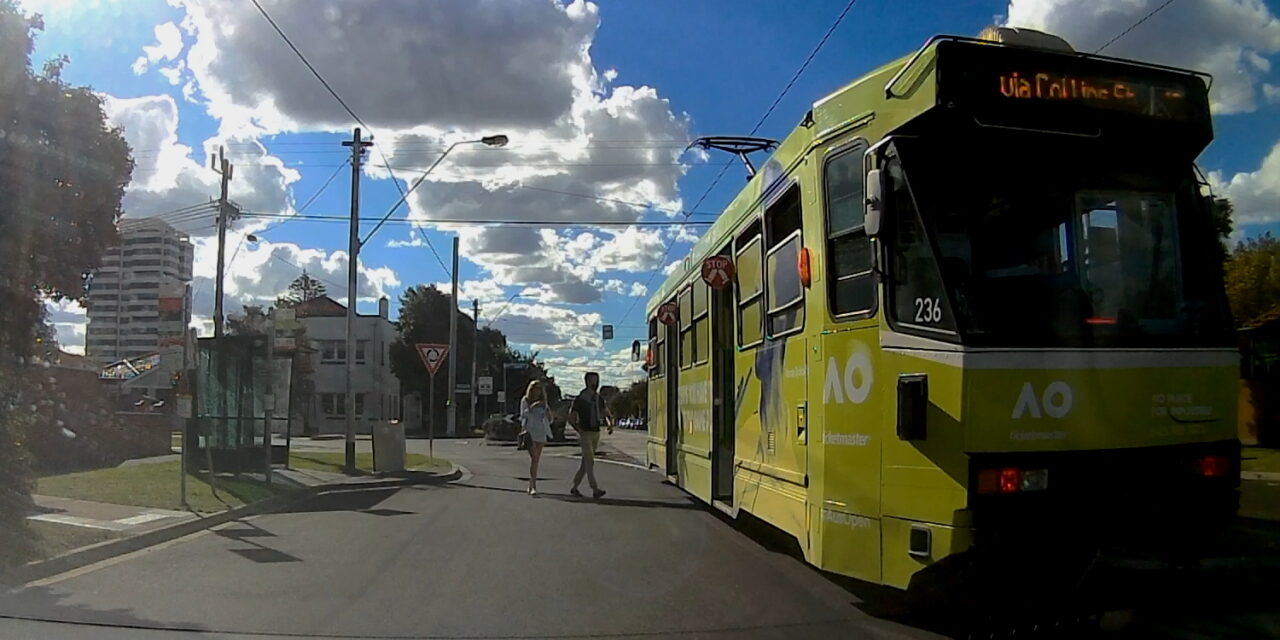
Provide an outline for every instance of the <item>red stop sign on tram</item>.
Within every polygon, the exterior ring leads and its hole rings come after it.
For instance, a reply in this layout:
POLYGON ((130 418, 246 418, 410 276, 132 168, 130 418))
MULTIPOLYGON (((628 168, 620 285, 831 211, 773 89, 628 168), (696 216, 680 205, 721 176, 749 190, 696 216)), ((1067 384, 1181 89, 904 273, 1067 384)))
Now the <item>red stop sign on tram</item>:
POLYGON ((728 256, 712 256, 704 260, 701 271, 702 279, 713 289, 720 289, 732 282, 734 274, 734 264, 728 256))
POLYGON ((673 325, 677 322, 678 316, 678 308, 676 304, 672 302, 661 304, 657 312, 657 319, 664 324, 669 325, 673 325))

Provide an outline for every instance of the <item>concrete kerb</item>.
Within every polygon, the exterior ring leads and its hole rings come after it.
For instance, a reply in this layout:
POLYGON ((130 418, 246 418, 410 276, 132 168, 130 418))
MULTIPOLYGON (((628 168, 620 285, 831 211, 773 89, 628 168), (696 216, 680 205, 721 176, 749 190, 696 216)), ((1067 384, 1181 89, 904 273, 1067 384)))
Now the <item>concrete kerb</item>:
POLYGON ((54 557, 12 569, 0 576, 0 584, 11 586, 22 585, 147 548, 245 517, 279 511, 316 496, 336 490, 388 488, 421 484, 441 484, 457 480, 463 476, 462 468, 452 463, 447 473, 411 472, 401 476, 345 478, 341 480, 298 489, 257 502, 121 539, 111 540, 72 550, 54 557))

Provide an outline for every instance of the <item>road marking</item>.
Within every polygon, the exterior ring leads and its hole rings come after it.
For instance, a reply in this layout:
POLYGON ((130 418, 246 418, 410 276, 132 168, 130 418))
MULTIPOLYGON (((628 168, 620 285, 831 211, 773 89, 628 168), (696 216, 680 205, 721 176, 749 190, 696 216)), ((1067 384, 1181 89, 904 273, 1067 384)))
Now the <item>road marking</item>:
POLYGON ((145 513, 140 515, 114 520, 115 523, 130 526, 134 526, 163 519, 178 517, 174 514, 162 513, 145 513))
POLYGON ((33 516, 29 516, 28 519, 80 527, 112 531, 121 531, 127 528, 128 524, 119 524, 114 522, 97 520, 61 514, 41 514, 33 516))

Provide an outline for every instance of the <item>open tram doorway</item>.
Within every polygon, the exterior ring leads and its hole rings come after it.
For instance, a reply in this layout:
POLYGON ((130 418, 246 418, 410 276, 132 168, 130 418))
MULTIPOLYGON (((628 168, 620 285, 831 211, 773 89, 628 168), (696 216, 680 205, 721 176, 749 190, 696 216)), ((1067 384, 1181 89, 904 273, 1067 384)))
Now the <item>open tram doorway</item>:
MULTIPOLYGON (((712 498, 731 510, 733 506, 734 484, 736 402, 735 365, 735 332, 734 328, 735 310, 732 286, 724 286, 718 289, 711 289, 711 346, 712 388, 712 498)), ((730 251, 727 246, 721 255, 729 255, 730 251)))

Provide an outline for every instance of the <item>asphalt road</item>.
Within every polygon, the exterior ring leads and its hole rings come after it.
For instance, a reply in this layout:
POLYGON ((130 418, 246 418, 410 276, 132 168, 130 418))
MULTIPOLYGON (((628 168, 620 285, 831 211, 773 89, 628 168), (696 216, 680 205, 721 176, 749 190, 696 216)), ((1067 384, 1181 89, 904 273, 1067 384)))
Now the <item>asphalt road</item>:
POLYGON ((443 486, 337 492, 323 495, 286 512, 254 517, 0 595, 0 637, 137 638, 373 637, 394 638, 665 637, 815 637, 902 638, 935 637, 927 631, 867 614, 868 604, 792 557, 765 548, 651 473, 619 465, 596 465, 608 497, 598 501, 571 499, 566 489, 577 462, 558 450, 544 459, 538 499, 525 495, 527 456, 508 447, 483 446, 476 441, 437 441, 436 453, 468 467, 470 476, 443 486))

